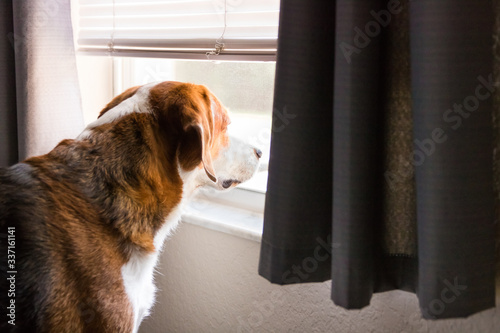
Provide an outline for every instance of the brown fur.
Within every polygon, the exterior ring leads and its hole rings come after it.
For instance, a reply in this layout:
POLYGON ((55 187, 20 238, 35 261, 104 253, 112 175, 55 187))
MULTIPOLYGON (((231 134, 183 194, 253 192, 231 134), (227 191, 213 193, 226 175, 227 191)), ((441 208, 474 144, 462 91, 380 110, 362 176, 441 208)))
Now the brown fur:
MULTIPOLYGON (((2 310, 0 332, 131 332, 133 323, 133 311, 125 292, 120 271, 133 251, 154 252, 153 238, 171 210, 179 204, 182 194, 182 181, 177 169, 177 159, 186 170, 204 166, 210 174, 211 160, 227 142, 225 131, 228 121, 227 113, 214 96, 204 87, 174 82, 158 84, 150 92, 151 113, 132 113, 112 123, 95 127, 87 140, 64 140, 47 155, 31 158, 8 169, 0 169, 0 232, 5 236, 8 227, 16 227, 16 326, 7 325, 5 310, 8 304, 7 291, 6 237, 0 237, 0 250, 3 258, 0 264, 0 306, 2 310), (212 117, 211 103, 215 103, 214 117, 212 117)), ((135 87, 116 97, 101 112, 100 116, 124 100, 134 95, 139 87, 135 87)))

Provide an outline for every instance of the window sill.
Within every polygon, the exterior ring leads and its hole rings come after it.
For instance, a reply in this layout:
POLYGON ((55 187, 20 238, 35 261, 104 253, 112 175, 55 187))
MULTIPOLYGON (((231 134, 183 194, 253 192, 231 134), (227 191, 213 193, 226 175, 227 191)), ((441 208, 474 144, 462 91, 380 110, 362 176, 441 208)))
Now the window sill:
MULTIPOLYGON (((257 242, 261 241, 263 226, 263 213, 252 210, 233 207, 215 200, 211 200, 200 198, 195 198, 185 209, 180 221, 203 227, 209 229, 225 233, 257 242)), ((244 190, 234 189, 231 193, 239 195, 238 191, 249 192, 244 190)))

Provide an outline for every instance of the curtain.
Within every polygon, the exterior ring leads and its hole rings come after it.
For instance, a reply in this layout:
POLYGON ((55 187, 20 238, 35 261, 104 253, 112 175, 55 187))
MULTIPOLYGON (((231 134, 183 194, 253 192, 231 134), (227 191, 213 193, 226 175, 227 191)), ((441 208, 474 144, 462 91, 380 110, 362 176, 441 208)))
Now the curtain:
POLYGON ((331 297, 335 304, 352 310, 368 306, 373 293, 396 289, 414 292, 418 298, 423 317, 430 319, 464 317, 495 306, 495 265, 496 213, 494 170, 494 136, 493 117, 497 99, 493 57, 494 7, 491 1, 479 0, 444 1, 348 0, 306 2, 295 0, 281 0, 281 6, 270 162, 259 273, 273 283, 286 284, 332 280, 331 297))
POLYGON ((75 137, 83 128, 83 118, 77 73, 70 10, 70 0, 14 0, 0 2, 0 34, 2 38, 0 44, 0 166, 7 166, 31 156, 47 153, 62 139, 75 137))
POLYGON ((18 162, 17 118, 16 113, 15 66, 15 58, 14 49, 6 36, 13 31, 12 1, 0 1, 0 36, 4 36, 0 40, 0 166, 6 166, 18 162))

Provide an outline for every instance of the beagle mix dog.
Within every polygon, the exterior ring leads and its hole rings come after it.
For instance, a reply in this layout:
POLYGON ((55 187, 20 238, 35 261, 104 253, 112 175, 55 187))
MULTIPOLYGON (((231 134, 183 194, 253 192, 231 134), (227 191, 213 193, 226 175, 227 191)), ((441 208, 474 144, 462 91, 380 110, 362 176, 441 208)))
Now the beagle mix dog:
POLYGON ((178 223, 183 205, 198 188, 228 189, 251 178, 256 171, 262 154, 260 150, 228 136, 226 129, 230 121, 226 110, 216 97, 204 86, 177 82, 165 82, 131 88, 115 98, 102 110, 98 119, 87 127, 75 140, 64 140, 46 155, 30 158, 9 168, 0 170, 0 305, 3 311, 0 332, 137 332, 142 319, 147 316, 154 301, 153 271, 164 241, 178 223))

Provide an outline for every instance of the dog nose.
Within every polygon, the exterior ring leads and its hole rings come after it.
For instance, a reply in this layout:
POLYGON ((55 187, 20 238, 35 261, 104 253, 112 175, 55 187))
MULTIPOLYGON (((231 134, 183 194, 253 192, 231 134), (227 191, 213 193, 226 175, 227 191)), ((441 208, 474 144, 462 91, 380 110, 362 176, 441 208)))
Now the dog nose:
POLYGON ((259 159, 261 158, 263 153, 262 152, 260 149, 256 148, 254 148, 254 151, 256 155, 259 159))

